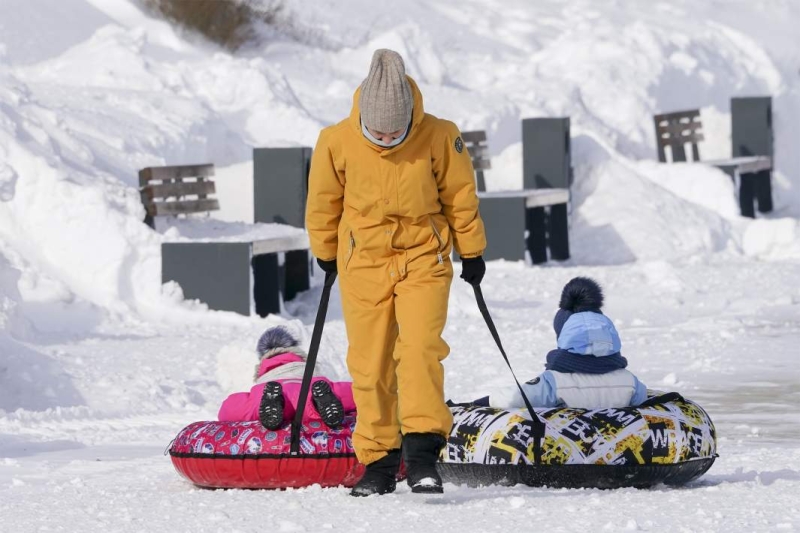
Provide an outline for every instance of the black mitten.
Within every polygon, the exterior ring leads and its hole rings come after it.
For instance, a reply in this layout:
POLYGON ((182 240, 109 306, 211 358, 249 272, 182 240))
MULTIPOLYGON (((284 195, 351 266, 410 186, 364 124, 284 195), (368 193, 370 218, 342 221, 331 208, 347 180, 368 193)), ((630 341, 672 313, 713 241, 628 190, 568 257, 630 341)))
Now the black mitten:
POLYGON ((465 281, 473 286, 480 285, 486 271, 485 263, 481 255, 476 257, 468 258, 461 258, 462 266, 462 272, 460 277, 465 281))

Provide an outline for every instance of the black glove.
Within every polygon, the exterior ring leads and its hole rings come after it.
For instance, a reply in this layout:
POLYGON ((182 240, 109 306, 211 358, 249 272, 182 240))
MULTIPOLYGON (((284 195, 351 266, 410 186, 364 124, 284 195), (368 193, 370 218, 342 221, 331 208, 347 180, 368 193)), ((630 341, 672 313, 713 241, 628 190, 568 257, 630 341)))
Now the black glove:
POLYGON ((326 260, 316 259, 318 265, 326 274, 331 273, 337 273, 337 262, 335 258, 334 259, 325 261, 326 260))
POLYGON ((462 266, 462 272, 460 277, 468 283, 474 286, 480 285, 486 271, 485 263, 481 255, 476 257, 468 258, 461 258, 462 266))

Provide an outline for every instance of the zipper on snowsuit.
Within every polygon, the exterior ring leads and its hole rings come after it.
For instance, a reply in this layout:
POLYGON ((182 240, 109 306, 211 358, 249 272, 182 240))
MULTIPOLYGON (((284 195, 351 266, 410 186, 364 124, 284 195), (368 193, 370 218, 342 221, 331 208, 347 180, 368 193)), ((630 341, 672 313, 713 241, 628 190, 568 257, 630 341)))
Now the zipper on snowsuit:
POLYGON ((437 259, 439 264, 442 265, 443 263, 443 258, 442 251, 444 247, 443 240, 433 220, 433 217, 429 215, 430 223, 434 234, 438 242, 439 247, 437 251, 437 259))
POLYGON ((355 241, 351 230, 349 233, 349 242, 348 253, 347 258, 345 264, 345 269, 347 269, 349 265, 351 259, 354 252, 355 245, 355 241))

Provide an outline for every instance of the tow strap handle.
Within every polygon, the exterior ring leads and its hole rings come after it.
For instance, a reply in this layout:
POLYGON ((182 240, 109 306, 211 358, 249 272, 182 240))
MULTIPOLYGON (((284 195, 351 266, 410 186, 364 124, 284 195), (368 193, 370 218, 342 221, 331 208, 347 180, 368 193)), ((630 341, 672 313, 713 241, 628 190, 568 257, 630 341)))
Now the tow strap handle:
POLYGON ((300 435, 303 416, 313 376, 329 303, 331 291, 337 276, 337 272, 327 272, 325 278, 322 294, 313 330, 300 390, 295 415, 291 427, 290 455, 298 455, 300 448, 300 435))
POLYGON ((646 400, 637 406, 637 408, 646 407, 652 407, 664 404, 664 403, 673 402, 677 401, 685 403, 686 401, 684 397, 677 392, 668 392, 659 395, 651 397, 646 400))
POLYGON ((534 441, 533 445, 534 461, 535 464, 541 464, 542 443, 545 437, 545 431, 546 427, 544 422, 535 411, 521 386, 519 381, 516 376, 501 342, 498 332, 490 315, 480 287, 479 285, 473 285, 476 300, 480 311, 499 349, 501 354, 507 365, 521 394, 523 400, 531 418, 533 425, 533 437, 534 441))

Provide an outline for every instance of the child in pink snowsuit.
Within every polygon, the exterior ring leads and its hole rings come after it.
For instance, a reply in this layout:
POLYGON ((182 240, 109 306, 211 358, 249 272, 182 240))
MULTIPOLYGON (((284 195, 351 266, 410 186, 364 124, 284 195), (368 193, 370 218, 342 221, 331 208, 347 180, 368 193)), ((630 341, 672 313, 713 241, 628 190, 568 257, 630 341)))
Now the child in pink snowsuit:
MULTIPOLYGON (((299 346, 297 341, 285 328, 278 326, 269 329, 260 337, 257 348, 259 362, 256 367, 255 384, 249 392, 233 393, 223 402, 218 415, 220 421, 241 421, 260 420, 265 427, 274 430, 291 421, 295 414, 305 366, 306 354, 299 346)), ((304 411, 303 422, 321 420, 331 428, 341 426, 345 413, 356 411, 350 382, 333 382, 324 377, 314 377, 304 411)))

